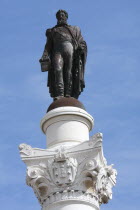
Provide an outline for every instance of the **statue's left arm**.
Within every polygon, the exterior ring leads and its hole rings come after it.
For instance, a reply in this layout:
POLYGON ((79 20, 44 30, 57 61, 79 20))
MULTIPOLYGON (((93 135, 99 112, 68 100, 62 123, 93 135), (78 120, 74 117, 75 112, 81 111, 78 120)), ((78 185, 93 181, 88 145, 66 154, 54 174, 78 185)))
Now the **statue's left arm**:
POLYGON ((73 26, 73 32, 75 39, 76 46, 75 49, 75 55, 73 72, 74 74, 75 80, 78 85, 77 85, 73 87, 74 91, 74 95, 76 93, 77 98, 83 90, 83 89, 85 86, 84 76, 85 68, 87 53, 87 47, 86 43, 83 38, 81 34, 81 31, 79 27, 75 26, 74 28, 73 26), (78 75, 77 73, 78 71, 78 75))
POLYGON ((81 35, 81 31, 79 27, 75 27, 77 28, 76 32, 76 36, 78 44, 78 50, 83 54, 84 52, 85 58, 86 60, 87 54, 87 45, 83 38, 82 33, 81 35))
POLYGON ((83 69, 83 73, 84 75, 86 61, 87 55, 87 45, 83 38, 83 36, 82 36, 80 28, 76 26, 76 34, 77 46, 78 44, 77 49, 79 55, 80 53, 82 62, 83 69))

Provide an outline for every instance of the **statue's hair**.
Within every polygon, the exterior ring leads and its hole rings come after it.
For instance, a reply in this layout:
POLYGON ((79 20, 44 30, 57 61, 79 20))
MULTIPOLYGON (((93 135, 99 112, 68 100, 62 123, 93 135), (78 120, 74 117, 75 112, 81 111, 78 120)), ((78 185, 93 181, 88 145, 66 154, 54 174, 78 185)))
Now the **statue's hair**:
POLYGON ((58 17, 59 13, 63 12, 68 20, 68 13, 64 10, 58 10, 56 14, 56 18, 58 19, 58 17))

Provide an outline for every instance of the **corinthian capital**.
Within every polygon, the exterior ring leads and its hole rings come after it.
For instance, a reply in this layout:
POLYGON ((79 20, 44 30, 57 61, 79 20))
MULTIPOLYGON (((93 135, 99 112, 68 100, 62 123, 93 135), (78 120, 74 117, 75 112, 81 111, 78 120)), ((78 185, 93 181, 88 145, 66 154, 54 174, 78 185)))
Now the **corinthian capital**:
POLYGON ((70 147, 57 147, 57 149, 48 149, 46 150, 34 149, 29 146, 24 145, 20 146, 20 151, 21 157, 27 166, 27 176, 26 180, 28 185, 32 187, 41 205, 49 205, 53 202, 58 202, 58 201, 75 199, 96 204, 107 203, 112 197, 112 188, 116 182, 116 177, 117 173, 115 169, 113 169, 113 165, 108 166, 106 161, 103 155, 102 146, 102 134, 98 133, 92 137, 90 141, 85 142, 76 146, 70 147), (30 153, 27 152, 29 149, 30 153))

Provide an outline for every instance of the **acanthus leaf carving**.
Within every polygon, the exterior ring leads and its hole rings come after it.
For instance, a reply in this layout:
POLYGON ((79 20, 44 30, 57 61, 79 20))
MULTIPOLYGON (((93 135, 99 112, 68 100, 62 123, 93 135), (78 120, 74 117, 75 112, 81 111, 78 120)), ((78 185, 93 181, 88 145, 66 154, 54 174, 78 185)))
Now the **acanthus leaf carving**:
POLYGON ((115 184, 116 183, 116 179, 117 171, 111 167, 113 166, 111 164, 110 166, 102 167, 100 168, 96 184, 96 190, 98 194, 100 203, 108 203, 108 200, 111 199, 112 199, 112 188, 115 184))
POLYGON ((26 182, 27 184, 28 185, 32 187, 34 191, 37 198, 38 198, 39 202, 42 202, 43 199, 47 197, 49 192, 51 188, 51 181, 49 176, 46 170, 46 165, 43 163, 42 163, 37 166, 35 165, 36 166, 31 166, 27 168, 26 182))

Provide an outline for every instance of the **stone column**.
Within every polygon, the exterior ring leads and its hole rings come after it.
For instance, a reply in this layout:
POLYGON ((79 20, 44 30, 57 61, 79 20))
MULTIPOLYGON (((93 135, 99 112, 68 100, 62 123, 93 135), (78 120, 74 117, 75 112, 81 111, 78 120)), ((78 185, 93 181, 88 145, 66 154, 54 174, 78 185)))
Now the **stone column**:
POLYGON ((82 109, 75 107, 60 107, 49 111, 41 121, 41 128, 47 139, 47 149, 32 148, 31 146, 22 143, 19 147, 21 157, 27 166, 27 175, 26 177, 27 185, 31 186, 42 207, 43 210, 70 210, 74 209, 81 210, 99 210, 102 203, 107 203, 112 197, 112 188, 116 182, 116 171, 111 165, 107 165, 107 162, 103 155, 102 142, 102 134, 98 133, 89 138, 89 132, 93 126, 93 120, 92 116, 82 109))

